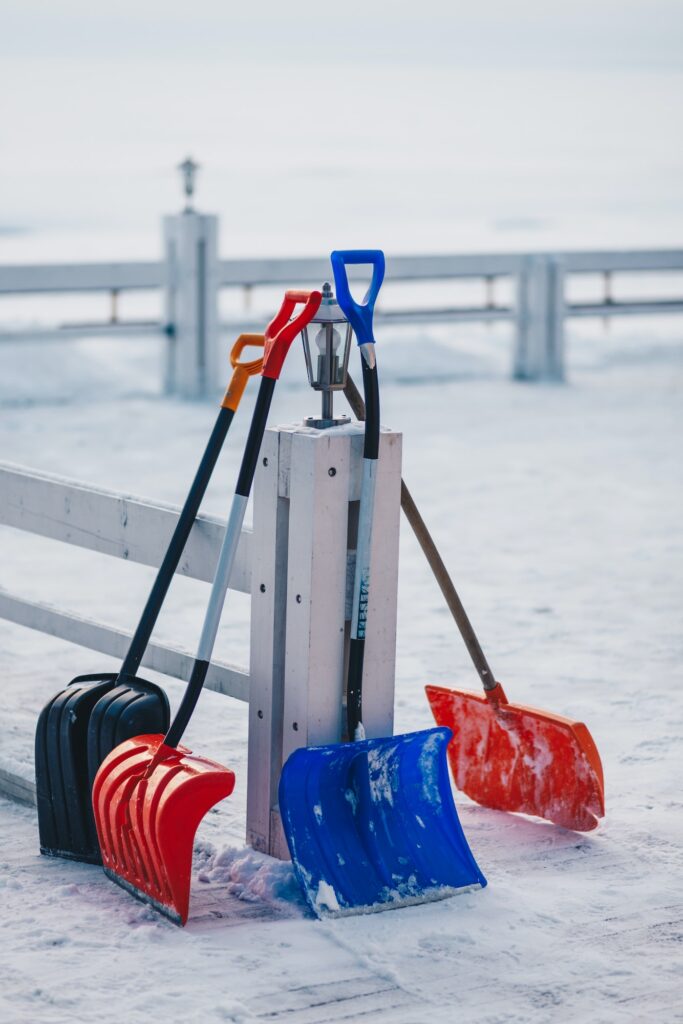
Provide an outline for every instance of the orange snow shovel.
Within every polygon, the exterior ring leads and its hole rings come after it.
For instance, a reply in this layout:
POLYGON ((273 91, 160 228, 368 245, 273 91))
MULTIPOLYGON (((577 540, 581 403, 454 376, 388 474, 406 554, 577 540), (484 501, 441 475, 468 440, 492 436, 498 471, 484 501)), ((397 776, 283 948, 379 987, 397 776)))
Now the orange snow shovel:
POLYGON ((98 770, 92 790, 93 808, 105 874, 130 892, 181 925, 188 917, 194 835, 201 820, 213 805, 233 792, 235 773, 215 762, 194 754, 179 743, 198 700, 206 678, 238 544, 274 389, 291 342, 316 313, 321 301, 321 292, 287 292, 280 311, 266 329, 259 389, 191 676, 183 699, 167 734, 144 734, 129 739, 112 750, 98 770), (305 306, 294 320, 290 319, 297 305, 305 306))
MULTIPOLYGON (((500 683, 495 680, 472 626, 434 542, 406 486, 402 480, 401 505, 441 589, 483 685, 484 694, 427 685, 426 691, 436 723, 450 728, 454 734, 447 751, 455 785, 475 801, 490 808, 539 816, 568 829, 587 831, 593 830, 604 813, 604 780, 601 760, 593 738, 585 725, 541 709, 509 703, 500 683)), ((362 399, 350 377, 344 394, 358 419, 364 419, 365 411, 362 399)))

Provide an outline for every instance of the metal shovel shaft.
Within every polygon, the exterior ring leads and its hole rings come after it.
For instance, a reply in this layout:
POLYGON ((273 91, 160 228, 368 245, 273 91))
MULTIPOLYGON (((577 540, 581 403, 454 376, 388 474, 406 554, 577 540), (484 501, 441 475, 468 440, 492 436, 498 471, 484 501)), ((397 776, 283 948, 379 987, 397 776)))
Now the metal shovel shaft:
POLYGON ((264 376, 261 382, 229 517, 218 560, 193 670, 181 704, 164 740, 163 747, 177 747, 193 712, 202 690, 208 669, 228 587, 256 465, 276 381, 264 376))

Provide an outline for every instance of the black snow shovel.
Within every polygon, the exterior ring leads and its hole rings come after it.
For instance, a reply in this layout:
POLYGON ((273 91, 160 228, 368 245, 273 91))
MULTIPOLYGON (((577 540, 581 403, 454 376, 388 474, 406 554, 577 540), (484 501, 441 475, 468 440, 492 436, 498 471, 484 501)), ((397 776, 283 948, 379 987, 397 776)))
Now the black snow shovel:
POLYGON ((165 732, 169 723, 169 707, 166 695, 160 687, 137 676, 138 669, 188 538, 236 410, 249 378, 261 372, 262 358, 243 363, 238 360, 246 347, 264 347, 264 335, 244 334, 235 341, 230 357, 234 372, 192 485, 119 673, 100 673, 77 676, 44 707, 38 718, 35 742, 36 789, 41 853, 92 863, 102 863, 91 801, 92 782, 101 763, 111 750, 125 740, 142 733, 165 732))

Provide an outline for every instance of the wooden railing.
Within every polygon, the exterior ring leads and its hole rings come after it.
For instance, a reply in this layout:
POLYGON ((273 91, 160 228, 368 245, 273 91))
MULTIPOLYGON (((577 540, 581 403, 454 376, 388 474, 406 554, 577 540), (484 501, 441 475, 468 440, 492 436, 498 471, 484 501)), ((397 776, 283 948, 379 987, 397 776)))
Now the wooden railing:
MULTIPOLYGON (((126 560, 152 566, 160 564, 178 517, 178 509, 118 494, 9 464, 0 464, 0 524, 126 560)), ((129 635, 108 625, 23 598, 0 588, 0 617, 13 622, 117 658, 123 658, 130 639, 129 635)), ((212 580, 224 528, 221 520, 200 515, 192 530, 178 572, 189 577, 208 582, 212 580)), ((187 653, 151 642, 142 659, 143 666, 182 680, 188 680, 194 658, 187 653)), ((249 672, 245 669, 213 662, 205 686, 243 701, 248 701, 249 672)), ((245 530, 242 535, 230 583, 232 590, 251 593, 250 532, 245 530)))
MULTIPOLYGON (((111 297, 111 317, 99 323, 70 324, 55 328, 0 329, 0 342, 26 336, 49 338, 117 333, 165 334, 168 339, 165 374, 166 388, 191 397, 211 390, 225 359, 220 333, 262 326, 248 311, 253 289, 277 286, 317 285, 331 276, 328 258, 220 259, 217 253, 217 217, 188 213, 165 219, 164 261, 0 267, 0 295, 109 292, 111 297), (164 315, 160 320, 134 321, 118 319, 118 300, 122 291, 161 290, 165 293, 164 315), (224 288, 244 290, 246 312, 227 323, 218 318, 218 292, 224 288)), ((641 296, 616 300, 613 296, 614 275, 683 272, 683 249, 388 256, 386 282, 405 283, 481 280, 483 301, 470 305, 445 304, 395 308, 381 303, 376 316, 378 323, 509 321, 514 325, 513 376, 522 379, 562 379, 565 373, 564 328, 566 318, 683 313, 683 294, 669 298, 641 296), (590 302, 569 301, 565 281, 573 275, 599 275, 603 281, 602 297, 590 302), (499 301, 496 294, 499 281, 506 281, 513 300, 499 301)))

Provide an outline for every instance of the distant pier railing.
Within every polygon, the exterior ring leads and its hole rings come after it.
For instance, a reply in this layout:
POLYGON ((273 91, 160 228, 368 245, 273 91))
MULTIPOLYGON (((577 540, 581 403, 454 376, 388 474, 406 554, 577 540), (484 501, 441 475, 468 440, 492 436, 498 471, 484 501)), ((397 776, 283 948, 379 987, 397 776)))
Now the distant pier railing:
MULTIPOLYGON (((219 337, 224 330, 255 327, 255 319, 248 312, 225 323, 219 319, 218 295, 221 289, 243 289, 246 308, 253 289, 273 286, 318 285, 330 275, 328 258, 220 259, 217 253, 217 217, 188 211, 164 220, 164 260, 152 261, 0 266, 0 296, 16 295, 97 292, 110 294, 110 318, 96 323, 74 323, 52 328, 3 329, 0 304, 0 341, 21 338, 57 338, 114 333, 163 334, 168 338, 165 366, 166 389, 191 397, 208 392, 221 378, 222 348, 219 337), (121 320, 118 314, 118 297, 126 291, 161 291, 164 296, 164 316, 157 320, 121 320)), ((523 253, 388 256, 386 282, 423 283, 478 279, 483 283, 482 302, 474 305, 438 305, 378 310, 377 321, 404 323, 429 322, 511 322, 514 327, 513 377, 525 380, 562 380, 565 372, 565 320, 571 318, 683 313, 683 280, 680 297, 613 299, 614 275, 683 272, 683 248, 665 250, 583 251, 523 253), (588 303, 568 300, 567 279, 576 275, 600 275, 603 280, 602 296, 588 303), (507 282, 508 301, 502 303, 497 297, 499 282, 507 282)))

